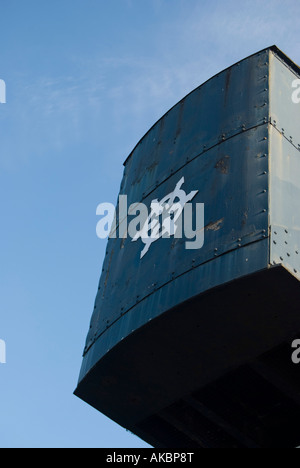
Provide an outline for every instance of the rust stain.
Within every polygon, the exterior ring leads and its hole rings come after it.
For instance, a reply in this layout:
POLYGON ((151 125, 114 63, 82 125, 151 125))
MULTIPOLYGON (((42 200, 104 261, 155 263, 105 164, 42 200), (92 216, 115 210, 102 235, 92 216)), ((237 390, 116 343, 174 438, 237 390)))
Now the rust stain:
POLYGON ((184 108, 184 101, 181 101, 180 104, 178 116, 178 121, 176 133, 175 139, 175 141, 181 132, 182 121, 184 108))
POLYGON ((245 226, 247 222, 248 218, 248 209, 244 212, 242 222, 242 226, 245 226))
POLYGON ((158 163, 156 160, 154 161, 147 167, 147 171, 151 172, 152 171, 153 171, 158 164, 158 163))
POLYGON ((106 273, 104 284, 103 297, 104 297, 105 292, 107 285, 109 275, 110 271, 111 264, 113 255, 114 253, 113 248, 110 255, 108 267, 106 273))
POLYGON ((214 231, 218 231, 222 227, 224 220, 224 218, 221 218, 220 220, 213 222, 212 222, 205 226, 206 231, 207 230, 214 231))
POLYGON ((223 174, 228 174, 229 170, 230 160, 230 158, 227 154, 225 157, 221 159, 216 163, 215 168, 223 174))
POLYGON ((230 84, 231 74, 232 69, 230 68, 229 68, 226 73, 225 84, 225 90, 224 103, 226 107, 227 102, 229 87, 230 84))

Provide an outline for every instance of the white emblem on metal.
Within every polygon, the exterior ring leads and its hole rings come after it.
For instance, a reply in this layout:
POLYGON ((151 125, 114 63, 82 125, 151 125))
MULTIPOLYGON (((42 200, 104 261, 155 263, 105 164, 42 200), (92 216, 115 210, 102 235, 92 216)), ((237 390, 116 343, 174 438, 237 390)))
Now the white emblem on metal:
POLYGON ((131 241, 136 241, 140 238, 145 245, 140 255, 140 259, 147 253, 151 245, 160 238, 168 238, 172 236, 177 237, 181 237, 181 234, 176 236, 178 229, 182 228, 182 223, 179 223, 179 217, 181 221, 182 213, 186 204, 193 199, 198 192, 198 190, 192 191, 188 194, 181 188, 184 183, 184 177, 182 177, 176 185, 174 190, 159 201, 157 199, 152 200, 150 208, 151 210, 149 215, 141 230, 135 234, 131 241), (159 221, 161 217, 162 222, 159 221))

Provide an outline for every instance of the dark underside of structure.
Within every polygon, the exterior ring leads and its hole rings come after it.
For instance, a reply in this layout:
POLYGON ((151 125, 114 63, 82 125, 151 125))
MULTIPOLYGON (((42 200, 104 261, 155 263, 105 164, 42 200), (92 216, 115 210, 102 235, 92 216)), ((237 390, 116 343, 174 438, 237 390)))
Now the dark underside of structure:
POLYGON ((296 447, 300 442, 300 366, 293 364, 291 342, 300 335, 300 316, 299 311, 300 295, 299 282, 282 267, 274 267, 214 289, 182 304, 129 336, 124 346, 120 343, 97 363, 79 384, 76 394, 83 399, 89 394, 89 403, 156 447, 226 448, 243 447, 296 447))
POLYGON ((293 362, 293 340, 300 340, 300 108, 298 101, 300 69, 276 47, 272 46, 240 61, 216 75, 190 93, 166 113, 142 138, 125 161, 117 213, 123 212, 124 195, 131 210, 118 218, 108 242, 84 351, 79 379, 75 394, 114 421, 155 447, 178 448, 216 448, 235 447, 290 448, 300 445, 300 366, 293 362), (141 202, 151 214, 154 201, 164 213, 173 213, 178 199, 185 219, 187 200, 196 217, 199 206, 205 207, 201 224, 195 221, 193 242, 186 242, 191 234, 163 236, 162 228, 159 238, 149 239, 145 233, 133 237, 127 234, 127 221, 132 223, 132 214, 141 202), (203 244, 194 242, 203 235, 203 244))

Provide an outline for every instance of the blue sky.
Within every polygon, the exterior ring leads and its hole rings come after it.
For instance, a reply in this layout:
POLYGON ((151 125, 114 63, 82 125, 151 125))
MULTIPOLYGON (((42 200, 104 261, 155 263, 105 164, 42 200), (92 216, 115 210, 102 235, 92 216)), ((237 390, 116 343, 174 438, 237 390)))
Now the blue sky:
POLYGON ((157 119, 186 94, 216 73, 239 60, 274 43, 296 62, 300 63, 299 27, 300 0, 243 0, 214 0, 50 0, 0 0, 0 78, 6 81, 8 102, 0 105, 0 207, 1 211, 0 278, 0 339, 5 340, 7 348, 7 364, 0 364, 0 447, 146 447, 146 444, 73 396, 81 363, 81 357, 92 311, 103 260, 106 242, 96 237, 96 206, 102 202, 116 202, 123 170, 123 162, 137 142, 157 119))

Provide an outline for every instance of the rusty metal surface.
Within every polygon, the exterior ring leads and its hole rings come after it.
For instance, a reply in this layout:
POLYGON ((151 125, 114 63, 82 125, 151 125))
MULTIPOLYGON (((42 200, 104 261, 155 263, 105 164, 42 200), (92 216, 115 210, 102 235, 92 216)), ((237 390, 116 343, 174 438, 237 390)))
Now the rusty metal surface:
POLYGON ((295 430, 300 412, 300 384, 293 368, 286 368, 291 340, 300 329, 300 320, 298 311, 300 268, 300 165, 299 138, 300 106, 291 102, 291 79, 300 76, 299 68, 274 46, 249 57, 218 74, 181 100, 149 130, 126 160, 120 194, 128 196, 128 203, 143 202, 149 209, 152 199, 162 200, 184 177, 184 191, 197 191, 192 203, 205 203, 204 246, 192 251, 185 248, 185 239, 160 239, 151 245, 149 252, 141 259, 142 242, 119 238, 109 239, 84 354, 76 395, 155 446, 195 447, 234 446, 277 446, 299 442, 295 430), (235 397, 231 402, 230 389, 234 382, 235 397), (254 386, 254 394, 248 391, 250 381, 254 386), (289 432, 286 427, 286 416, 291 423, 289 432), (222 402, 228 392, 226 406, 222 402))
MULTIPOLYGON (((127 161, 120 193, 128 195, 128 203, 142 202, 149 206, 152 199, 160 199, 172 190, 180 178, 184 175, 186 191, 199 190, 194 202, 205 204, 205 243, 203 248, 198 250, 185 250, 184 239, 163 239, 151 246, 152 253, 140 260, 141 244, 130 239, 113 239, 109 240, 90 330, 85 349, 85 353, 96 340, 112 327, 116 329, 116 343, 118 338, 117 321, 126 314, 130 315, 141 301, 147 300, 151 308, 151 297, 158 289, 163 296, 163 287, 171 281, 188 273, 191 269, 250 243, 266 238, 268 230, 268 196, 267 192, 268 170, 268 105, 268 51, 263 52, 243 61, 213 78, 190 94, 161 119, 139 143, 127 161)), ((209 280, 203 276, 201 290, 209 288, 209 280)), ((220 283, 227 281, 231 274, 224 270, 220 283)), ((153 318, 158 311, 152 310, 153 318)))

